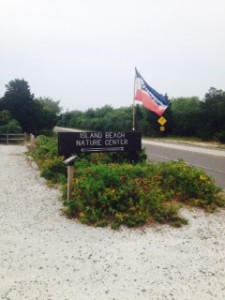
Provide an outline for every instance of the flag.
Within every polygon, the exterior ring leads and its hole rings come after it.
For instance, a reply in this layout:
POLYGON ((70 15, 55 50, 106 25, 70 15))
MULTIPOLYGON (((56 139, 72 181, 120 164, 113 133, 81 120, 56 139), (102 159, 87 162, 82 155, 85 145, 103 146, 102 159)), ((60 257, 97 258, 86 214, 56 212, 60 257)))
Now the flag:
POLYGON ((145 107, 150 110, 156 113, 157 115, 162 116, 166 109, 168 108, 169 104, 168 100, 166 99, 151 87, 150 87, 137 70, 135 67, 136 76, 135 79, 135 98, 134 100, 142 102, 144 106, 145 107))

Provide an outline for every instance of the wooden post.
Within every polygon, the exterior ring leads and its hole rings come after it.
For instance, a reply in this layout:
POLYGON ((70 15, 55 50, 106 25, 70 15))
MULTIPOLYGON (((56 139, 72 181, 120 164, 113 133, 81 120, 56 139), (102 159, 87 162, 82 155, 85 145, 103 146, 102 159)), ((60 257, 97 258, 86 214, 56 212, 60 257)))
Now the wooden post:
POLYGON ((71 198, 73 185, 74 173, 74 166, 72 165, 68 165, 67 168, 67 200, 68 202, 71 198))
POLYGON ((77 156, 75 155, 70 157, 65 160, 64 161, 64 162, 67 166, 67 201, 69 201, 71 199, 73 186, 74 172, 74 163, 77 156))

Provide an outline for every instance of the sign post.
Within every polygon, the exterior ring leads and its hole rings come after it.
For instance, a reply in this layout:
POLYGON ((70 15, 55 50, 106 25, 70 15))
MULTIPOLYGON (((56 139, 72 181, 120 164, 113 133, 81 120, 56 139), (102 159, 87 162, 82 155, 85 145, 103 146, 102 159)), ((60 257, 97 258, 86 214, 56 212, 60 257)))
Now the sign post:
POLYGON ((166 124, 167 120, 168 119, 166 119, 162 116, 158 119, 158 123, 160 124, 160 132, 165 132, 165 126, 164 125, 166 124))
POLYGON ((73 185, 74 173, 74 166, 68 166, 67 169, 67 200, 68 202, 71 198, 73 185))
POLYGON ((69 159, 64 160, 64 162, 67 166, 67 200, 68 202, 71 198, 74 179, 74 163, 77 156, 75 155, 68 158, 69 159))

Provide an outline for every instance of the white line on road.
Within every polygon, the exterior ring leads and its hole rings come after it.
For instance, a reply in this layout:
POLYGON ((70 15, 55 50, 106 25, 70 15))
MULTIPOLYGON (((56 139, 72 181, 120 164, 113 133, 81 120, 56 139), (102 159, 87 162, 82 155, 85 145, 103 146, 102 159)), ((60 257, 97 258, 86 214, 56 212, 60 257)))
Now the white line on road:
POLYGON ((189 146, 185 145, 181 145, 164 142, 161 142, 151 141, 143 139, 143 141, 142 139, 143 144, 152 145, 163 147, 180 150, 185 150, 187 151, 199 153, 211 155, 225 157, 225 151, 223 150, 210 149, 199 147, 189 146))

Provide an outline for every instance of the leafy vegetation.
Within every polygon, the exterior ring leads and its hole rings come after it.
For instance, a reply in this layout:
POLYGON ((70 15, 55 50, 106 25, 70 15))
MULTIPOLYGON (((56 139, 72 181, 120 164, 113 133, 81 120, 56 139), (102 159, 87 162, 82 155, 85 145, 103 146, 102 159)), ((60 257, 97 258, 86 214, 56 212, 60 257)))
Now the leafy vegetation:
MULTIPOLYGON (((188 98, 180 97, 176 99, 170 99, 170 106, 163 115, 167 120, 165 133, 160 133, 159 126, 157 121, 159 117, 154 113, 141 106, 136 106, 136 130, 141 131, 144 136, 156 137, 159 136, 171 136, 196 137, 205 140, 217 140, 222 143, 225 143, 225 92, 214 88, 210 88, 204 99, 201 100, 197 97, 192 97, 188 98)), ((132 129, 132 107, 122 107, 118 109, 113 109, 110 105, 103 106, 105 107, 94 109, 91 108, 84 112, 77 111, 68 111, 60 116, 58 123, 60 125, 66 127, 78 128, 86 130, 97 130, 104 131, 113 130, 117 131, 119 130, 128 131, 132 129)))
MULTIPOLYGON (((118 157, 111 155, 100 153, 87 156, 81 156, 76 163, 76 173, 71 201, 65 200, 65 194, 64 195, 65 213, 70 217, 76 217, 83 223, 98 226, 104 226, 111 225, 112 228, 117 228, 121 225, 125 225, 131 227, 147 224, 162 223, 167 223, 177 227, 188 222, 179 215, 179 210, 183 205, 201 208, 211 212, 218 207, 225 207, 225 200, 220 194, 220 189, 214 185, 214 181, 202 171, 186 165, 183 161, 154 164, 145 162, 143 154, 141 154, 142 162, 135 165, 131 165, 126 162, 121 163, 118 157), (119 161, 120 163, 112 163, 113 159, 119 161)), ((65 172, 65 168, 62 157, 57 157, 57 147, 55 138, 48 138, 44 136, 40 136, 35 143, 31 145, 29 152, 38 164, 42 174, 46 179, 51 180, 55 183, 61 183, 62 189, 65 193, 66 188, 65 172)))
MULTIPOLYGON (((78 110, 70 111, 61 114, 61 109, 59 106, 59 101, 54 101, 48 97, 42 98, 35 98, 31 92, 29 85, 25 80, 16 79, 9 82, 6 86, 6 91, 4 95, 0 100, 0 133, 16 133, 23 132, 32 133, 35 135, 45 134, 50 135, 52 132, 52 128, 56 125, 95 131, 128 131, 132 130, 132 111, 132 107, 123 107, 114 109, 110 104, 98 109, 89 108, 85 113, 78 110)), ((136 123, 136 130, 141 131, 144 137, 159 137, 171 136, 192 137, 199 138, 203 140, 215 140, 221 143, 225 143, 225 92, 212 87, 201 100, 197 97, 191 97, 187 98, 183 97, 168 99, 167 95, 164 96, 169 100, 170 104, 164 115, 167 120, 165 132, 161 132, 157 120, 160 118, 154 113, 141 106, 137 105, 135 109, 136 123)))
POLYGON ((61 110, 59 106, 59 101, 54 101, 48 98, 43 98, 35 99, 33 94, 30 92, 30 88, 28 83, 24 80, 17 79, 9 82, 6 86, 6 91, 4 95, 0 101, 0 133, 17 133, 21 132, 32 133, 36 135, 41 134, 48 134, 52 132, 52 128, 56 125, 59 114, 61 110))
POLYGON ((58 150, 57 147, 56 138, 54 137, 47 137, 43 135, 41 135, 37 139, 33 140, 31 145, 29 147, 29 153, 37 164, 39 166, 40 170, 42 176, 54 183, 56 183, 60 182, 60 180, 64 175, 66 170, 64 165, 63 162, 63 157, 58 157, 57 154, 58 150))
POLYGON ((12 118, 11 113, 7 110, 4 110, 0 111, 0 134, 11 133, 20 133, 22 132, 22 128, 17 120, 13 119, 12 118))

